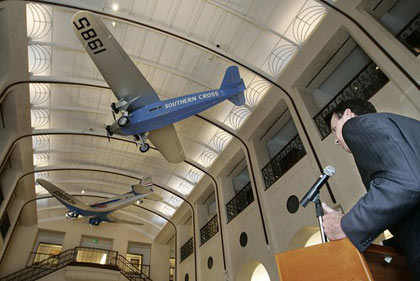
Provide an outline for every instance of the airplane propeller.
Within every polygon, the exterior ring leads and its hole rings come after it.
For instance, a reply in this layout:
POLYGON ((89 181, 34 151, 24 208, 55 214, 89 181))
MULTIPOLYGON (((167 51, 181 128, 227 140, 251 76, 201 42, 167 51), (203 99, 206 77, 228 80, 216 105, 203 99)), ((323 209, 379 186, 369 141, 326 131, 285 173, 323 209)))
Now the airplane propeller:
POLYGON ((110 144, 110 136, 114 135, 113 134, 110 129, 110 126, 105 124, 104 125, 105 129, 107 133, 107 138, 110 144))

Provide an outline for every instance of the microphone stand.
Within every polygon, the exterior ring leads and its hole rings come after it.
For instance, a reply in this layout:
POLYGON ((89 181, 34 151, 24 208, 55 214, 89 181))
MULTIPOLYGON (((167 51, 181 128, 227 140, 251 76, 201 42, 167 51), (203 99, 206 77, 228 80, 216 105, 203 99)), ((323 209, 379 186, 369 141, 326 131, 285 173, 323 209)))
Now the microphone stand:
POLYGON ((321 235, 322 243, 324 243, 328 242, 327 236, 326 235, 324 231, 324 226, 323 228, 322 221, 323 223, 322 217, 324 214, 321 204, 319 192, 319 190, 318 190, 312 201, 313 202, 315 203, 316 218, 317 217, 321 235))

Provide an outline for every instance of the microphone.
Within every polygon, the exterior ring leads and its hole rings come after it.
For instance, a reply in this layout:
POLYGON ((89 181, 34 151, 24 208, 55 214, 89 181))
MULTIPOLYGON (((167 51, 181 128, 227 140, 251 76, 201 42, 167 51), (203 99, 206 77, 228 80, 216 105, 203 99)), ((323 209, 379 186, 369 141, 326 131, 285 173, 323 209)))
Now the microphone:
POLYGON ((332 166, 326 166, 323 171, 321 175, 315 183, 309 190, 300 202, 300 206, 306 207, 309 202, 314 200, 316 196, 321 188, 327 181, 329 178, 335 174, 335 168, 332 166))

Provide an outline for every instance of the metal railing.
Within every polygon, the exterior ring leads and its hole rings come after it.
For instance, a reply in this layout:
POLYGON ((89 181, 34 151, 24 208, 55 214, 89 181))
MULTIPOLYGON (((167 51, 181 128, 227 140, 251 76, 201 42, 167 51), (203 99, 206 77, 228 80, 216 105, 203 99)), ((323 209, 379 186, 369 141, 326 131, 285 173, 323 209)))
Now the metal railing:
POLYGON ((296 135, 283 148, 269 163, 262 168, 262 173, 264 180, 266 190, 272 185, 302 158, 306 155, 306 153, 299 135, 296 135))
POLYGON ((123 276, 124 275, 128 280, 137 281, 152 281, 149 277, 149 276, 145 274, 145 270, 149 271, 150 267, 146 265, 142 265, 140 270, 137 266, 136 266, 132 264, 126 259, 122 256, 118 254, 117 260, 117 264, 116 264, 123 276))
POLYGON ((0 277, 0 281, 29 281, 36 280, 43 277, 64 267, 70 263, 75 260, 77 253, 77 249, 70 249, 59 254, 48 258, 40 262, 34 264, 21 270, 1 278, 0 277))
POLYGON ((321 135, 322 140, 326 138, 331 132, 329 123, 333 110, 343 101, 354 98, 360 98, 366 100, 370 99, 375 94, 389 81, 388 77, 382 72, 376 64, 372 62, 367 65, 362 71, 357 74, 355 78, 348 83, 317 115, 313 118, 321 135))
POLYGON ((401 32, 398 33, 397 37, 415 56, 419 55, 420 51, 420 46, 415 46, 414 47, 413 42, 418 42, 420 39, 420 13, 415 17, 403 28, 401 32))
POLYGON ((181 248, 181 262, 183 261, 193 253, 194 249, 193 245, 194 241, 192 236, 181 248))
POLYGON ((200 230, 200 246, 202 246, 204 244, 214 236, 218 231, 218 220, 217 213, 213 218, 208 221, 200 230))
POLYGON ((226 205, 227 213, 227 217, 228 223, 233 220, 236 216, 248 207, 254 200, 251 183, 250 182, 242 188, 226 205))
POLYGON ((38 263, 47 259, 50 257, 54 256, 56 256, 52 254, 48 254, 39 252, 31 252, 26 266, 31 266, 34 264, 38 263))
POLYGON ((94 248, 82 247, 77 247, 74 249, 70 249, 57 255, 53 255, 43 260, 38 262, 39 254, 44 255, 46 254, 32 252, 27 267, 21 270, 1 278, 0 281, 30 281, 39 279, 68 265, 104 267, 103 268, 118 270, 130 281, 151 281, 147 273, 151 270, 148 265, 142 265, 141 269, 131 263, 115 251, 94 248))

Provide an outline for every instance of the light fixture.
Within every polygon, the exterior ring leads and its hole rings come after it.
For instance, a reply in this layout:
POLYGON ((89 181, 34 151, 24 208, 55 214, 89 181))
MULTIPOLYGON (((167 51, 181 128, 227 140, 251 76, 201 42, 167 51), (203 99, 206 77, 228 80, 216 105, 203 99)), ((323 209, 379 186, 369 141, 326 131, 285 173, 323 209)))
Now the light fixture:
POLYGON ((113 3, 115 4, 112 4, 112 9, 113 11, 117 11, 119 9, 119 5, 117 3, 113 3))
POLYGON ((140 201, 138 200, 135 202, 138 204, 140 204, 140 201))
POLYGON ((84 194, 85 192, 86 191, 82 190, 81 193, 84 194))
POLYGON ((116 22, 115 21, 111 21, 113 22, 111 23, 114 28, 116 26, 116 22))

